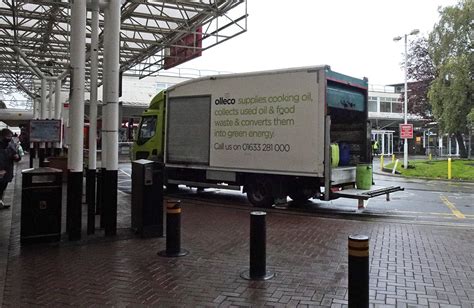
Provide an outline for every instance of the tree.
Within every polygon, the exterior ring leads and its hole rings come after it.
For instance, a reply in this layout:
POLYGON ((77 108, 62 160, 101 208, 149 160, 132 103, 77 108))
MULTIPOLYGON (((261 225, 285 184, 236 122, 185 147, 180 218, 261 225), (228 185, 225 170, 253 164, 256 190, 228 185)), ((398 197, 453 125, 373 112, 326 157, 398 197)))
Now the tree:
POLYGON ((428 97, 433 109, 433 114, 438 122, 442 132, 455 135, 459 145, 461 157, 468 157, 462 134, 467 132, 468 115, 474 106, 473 96, 474 90, 474 65, 472 33, 474 26, 472 19, 474 15, 474 0, 461 0, 457 5, 440 10, 441 19, 435 26, 428 39, 428 51, 435 70, 434 78, 429 88, 428 97))
POLYGON ((468 116, 468 122, 472 128, 473 126, 474 128, 474 107, 473 107, 470 112, 468 116))
MULTIPOLYGON (((411 42, 407 56, 407 74, 409 79, 415 81, 408 83, 408 111, 413 114, 419 115, 426 119, 431 119, 433 118, 431 106, 428 99, 428 93, 429 87, 436 75, 436 70, 434 66, 433 61, 428 50, 428 39, 424 37, 419 37, 411 42)), ((402 93, 402 95, 402 101, 404 98, 402 93)))

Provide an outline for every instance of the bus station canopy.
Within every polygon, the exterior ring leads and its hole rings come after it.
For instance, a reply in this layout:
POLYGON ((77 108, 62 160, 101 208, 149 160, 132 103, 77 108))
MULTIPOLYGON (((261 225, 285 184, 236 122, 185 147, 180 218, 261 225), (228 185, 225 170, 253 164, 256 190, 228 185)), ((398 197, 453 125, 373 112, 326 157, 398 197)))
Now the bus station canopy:
MULTIPOLYGON (((230 39, 246 31, 247 25, 247 3, 243 0, 121 0, 120 72, 142 78, 156 75, 161 70, 170 68, 200 55, 203 51, 230 39)), ((71 12, 71 0, 1 0, 0 5, 0 91, 22 91, 31 97, 38 97, 39 79, 34 70, 39 69, 44 76, 59 76, 69 69, 70 58, 71 12)), ((113 0, 87 0, 88 6, 86 32, 86 89, 90 74, 91 14, 89 7, 95 3, 106 3, 113 0)), ((99 20, 99 84, 102 80, 102 52, 104 24, 104 12, 100 9, 99 20)), ((63 87, 69 88, 69 76, 63 80, 63 87)))

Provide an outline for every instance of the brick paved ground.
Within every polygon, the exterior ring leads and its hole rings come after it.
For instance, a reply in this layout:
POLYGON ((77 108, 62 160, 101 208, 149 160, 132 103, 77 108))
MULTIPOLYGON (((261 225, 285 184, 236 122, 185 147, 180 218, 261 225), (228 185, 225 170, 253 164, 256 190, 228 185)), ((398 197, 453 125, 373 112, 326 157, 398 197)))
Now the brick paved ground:
MULTIPOLYGON (((376 223, 271 213, 267 217, 267 268, 277 274, 274 279, 264 282, 254 282, 241 279, 239 273, 248 268, 249 210, 214 206, 192 202, 182 202, 182 246, 191 252, 188 256, 180 258, 164 258, 157 256, 157 252, 165 248, 165 239, 139 239, 129 235, 128 230, 121 230, 117 238, 104 241, 99 234, 93 239, 73 244, 66 242, 59 244, 19 246, 19 206, 12 208, 13 216, 8 261, 3 289, 3 303, 5 307, 38 305, 62 306, 66 305, 89 306, 133 306, 142 305, 174 307, 217 306, 338 307, 347 305, 347 235, 355 233, 370 235, 371 240, 370 303, 377 307, 474 307, 474 233, 472 229, 390 223, 376 223)), ((120 226, 125 227, 129 221, 127 206, 129 196, 118 194, 122 201, 120 226)), ((1 223, 9 219, 0 215, 1 223)))

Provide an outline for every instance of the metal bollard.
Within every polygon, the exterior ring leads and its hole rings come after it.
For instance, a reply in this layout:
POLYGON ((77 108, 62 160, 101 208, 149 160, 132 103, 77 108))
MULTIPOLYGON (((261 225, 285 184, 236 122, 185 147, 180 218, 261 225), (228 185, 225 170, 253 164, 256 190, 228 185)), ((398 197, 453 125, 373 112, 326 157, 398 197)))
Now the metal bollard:
POLYGON ((274 274, 266 270, 266 212, 260 211, 255 211, 250 213, 251 217, 250 224, 250 270, 242 272, 240 276, 244 279, 249 280, 268 280, 274 277, 274 274))
POLYGON ((452 178, 452 159, 450 158, 448 158, 448 180, 451 180, 452 178))
POLYGON ((166 208, 167 212, 166 217, 166 250, 161 251, 157 254, 164 257, 179 257, 187 255, 188 251, 184 249, 181 249, 181 208, 179 200, 166 200, 166 208))
POLYGON ((348 300, 349 307, 369 307, 369 240, 368 236, 362 235, 351 235, 348 239, 348 292, 349 302, 348 300))

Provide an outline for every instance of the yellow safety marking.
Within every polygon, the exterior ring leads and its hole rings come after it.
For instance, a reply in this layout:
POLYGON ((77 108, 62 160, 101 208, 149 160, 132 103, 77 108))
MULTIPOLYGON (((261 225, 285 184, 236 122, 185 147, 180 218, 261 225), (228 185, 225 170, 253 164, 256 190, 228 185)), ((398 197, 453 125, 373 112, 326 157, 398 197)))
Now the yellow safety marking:
POLYGON ((452 162, 451 158, 448 158, 448 179, 450 180, 452 177, 452 162))
POLYGON ((358 257, 368 257, 369 255, 369 251, 367 250, 361 251, 353 250, 349 250, 349 256, 358 257))
POLYGON ((167 212, 167 213, 176 214, 181 213, 181 209, 169 209, 168 207, 167 212))
POLYGON ((466 218, 464 214, 457 209, 455 205, 448 200, 445 196, 441 195, 440 197, 441 199, 457 218, 465 219, 466 218))
MULTIPOLYGON (((437 216, 450 216, 451 218, 452 214, 451 213, 447 213, 431 212, 427 212, 409 211, 395 211, 388 214, 396 213, 394 214, 423 214, 437 216)), ((463 215, 467 218, 470 217, 474 218, 474 215, 469 214, 465 214, 463 215)), ((412 217, 418 217, 416 216, 407 215, 405 216, 412 217)), ((429 217, 427 216, 421 216, 424 217, 429 217)), ((403 215, 398 215, 401 216, 403 215)))

